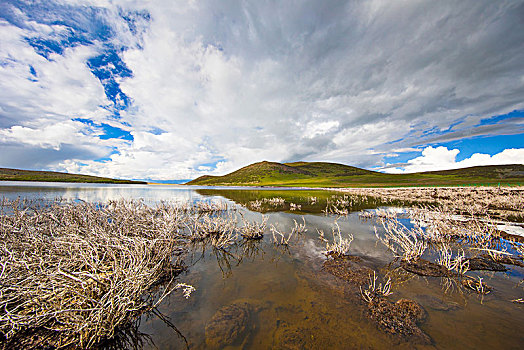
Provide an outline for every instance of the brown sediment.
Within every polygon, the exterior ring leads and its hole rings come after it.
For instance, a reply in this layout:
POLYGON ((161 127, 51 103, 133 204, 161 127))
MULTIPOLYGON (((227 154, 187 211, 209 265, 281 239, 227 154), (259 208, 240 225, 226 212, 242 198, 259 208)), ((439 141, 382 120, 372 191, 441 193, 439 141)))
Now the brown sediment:
POLYGON ((284 323, 279 324, 275 332, 273 339, 273 344, 274 348, 279 349, 285 349, 294 350, 305 349, 308 344, 309 346, 311 342, 310 340, 313 336, 310 330, 302 327, 291 325, 286 322, 282 322, 284 323))
POLYGON ((373 272, 371 268, 362 265, 362 258, 355 256, 345 256, 340 258, 328 259, 323 265, 323 269, 333 275, 344 280, 345 281, 357 286, 363 285, 368 283, 369 277, 373 272))
POLYGON ((369 304, 369 308, 368 313, 369 317, 377 323, 379 327, 389 333, 406 338, 415 343, 427 344, 431 343, 431 338, 418 327, 417 323, 424 321, 426 314, 425 310, 415 301, 406 299, 401 299, 394 303, 389 301, 384 298, 375 298, 369 304))
POLYGON ((450 277, 454 274, 443 266, 423 259, 418 259, 414 261, 409 261, 401 260, 400 266, 405 270, 412 273, 423 276, 440 277, 450 277))
POLYGON ((234 345, 243 341, 247 333, 249 325, 251 308, 249 304, 244 302, 226 306, 218 310, 206 325, 205 332, 206 346, 215 349, 222 348, 227 345, 234 345))
POLYGON ((415 299, 425 305, 425 306, 437 311, 443 311, 445 312, 455 310, 460 307, 458 303, 454 302, 447 302, 438 297, 431 295, 425 294, 422 294, 415 296, 415 299))

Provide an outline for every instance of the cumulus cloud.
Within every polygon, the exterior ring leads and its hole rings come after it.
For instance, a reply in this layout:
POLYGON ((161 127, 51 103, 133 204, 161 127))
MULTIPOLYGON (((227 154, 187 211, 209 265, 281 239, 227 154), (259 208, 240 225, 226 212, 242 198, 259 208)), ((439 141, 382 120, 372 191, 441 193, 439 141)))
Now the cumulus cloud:
MULTIPOLYGON (((404 1, 327 1, 273 2, 203 1, 171 2, 65 0, 56 2, 43 2, 46 13, 35 14, 38 9, 7 0, 0 12, 6 19, 0 22, 0 88, 6 92, 0 95, 0 144, 61 152, 73 144, 86 152, 63 152, 63 158, 51 157, 45 168, 107 176, 152 179, 192 178, 207 173, 222 174, 259 160, 285 161, 306 160, 335 161, 368 168, 384 166, 383 157, 408 149, 419 149, 422 145, 475 136, 520 134, 524 131, 522 119, 510 118, 485 125, 484 119, 524 108, 524 51, 521 44, 524 40, 524 1, 458 1, 453 3, 404 1), (78 117, 128 131, 133 139, 125 141, 117 138, 101 140, 101 128, 74 122, 78 117), (44 58, 30 38, 56 40, 64 47, 44 58), (80 27, 65 21, 58 26, 56 18, 75 15, 80 27), (89 62, 99 57, 96 68, 89 62)), ((452 153, 425 149, 421 161, 455 165, 452 153)), ((408 166, 424 168, 426 163, 413 163, 408 166)))
MULTIPOLYGON (((51 54, 48 60, 35 52, 25 39, 24 35, 27 31, 0 21, 0 35, 2 44, 0 48, 0 88, 2 92, 0 96, 0 104, 3 110, 0 121, 0 128, 29 123, 36 119, 45 118, 50 125, 58 120, 68 120, 72 117, 83 117, 102 118, 108 113, 99 106, 109 103, 104 93, 104 89, 85 64, 86 60, 98 52, 91 47, 81 46, 65 49, 62 54, 51 54)), ((54 31, 53 26, 45 26, 49 31, 54 31)))
POLYGON ((474 166, 493 165, 524 164, 524 148, 516 149, 507 149, 499 153, 493 155, 476 153, 467 158, 457 162, 456 157, 461 152, 457 149, 451 149, 441 146, 435 148, 430 146, 423 149, 421 156, 409 160, 406 164, 400 167, 388 167, 384 168, 384 172, 391 173, 408 173, 428 171, 455 169, 474 166))

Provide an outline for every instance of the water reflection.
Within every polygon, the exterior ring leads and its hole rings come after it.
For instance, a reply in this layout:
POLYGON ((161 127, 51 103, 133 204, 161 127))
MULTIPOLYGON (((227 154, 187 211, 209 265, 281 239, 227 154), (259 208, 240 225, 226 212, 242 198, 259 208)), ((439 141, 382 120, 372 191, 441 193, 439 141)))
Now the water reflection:
POLYGON ((352 195, 342 195, 336 192, 313 190, 273 190, 269 189, 261 190, 254 190, 246 189, 242 190, 222 189, 197 189, 196 192, 204 196, 222 196, 253 211, 265 213, 282 211, 287 212, 319 214, 320 213, 347 216, 350 212, 355 212, 367 209, 374 209, 386 205, 401 205, 404 203, 388 201, 383 201, 375 197, 371 197, 352 195))
POLYGON ((156 203, 161 201, 180 202, 192 202, 197 200, 201 200, 205 197, 196 192, 191 188, 186 186, 140 185, 102 184, 82 184, 60 183, 18 182, 0 181, 0 197, 4 197, 10 199, 15 199, 19 197, 30 199, 42 199, 53 200, 57 198, 68 200, 83 200, 89 202, 106 202, 110 200, 116 200, 124 198, 129 199, 142 199, 147 203, 156 203))

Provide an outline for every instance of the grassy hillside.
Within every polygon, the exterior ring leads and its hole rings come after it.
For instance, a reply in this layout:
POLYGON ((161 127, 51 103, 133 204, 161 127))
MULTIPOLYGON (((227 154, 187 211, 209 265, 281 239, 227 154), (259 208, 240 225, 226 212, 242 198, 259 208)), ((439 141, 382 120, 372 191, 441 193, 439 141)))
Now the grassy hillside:
POLYGON ((0 168, 0 181, 30 181, 53 182, 67 182, 90 183, 107 183, 130 184, 145 184, 146 182, 123 180, 100 177, 85 175, 62 173, 58 172, 40 171, 34 171, 14 169, 4 168, 0 168))
POLYGON ((203 176, 186 183, 190 185, 228 186, 253 186, 342 187, 383 187, 406 186, 490 185, 505 184, 524 184, 524 165, 481 166, 452 170, 405 174, 386 174, 357 168, 341 164, 320 162, 312 162, 278 163, 267 161, 255 163, 223 176, 203 176))

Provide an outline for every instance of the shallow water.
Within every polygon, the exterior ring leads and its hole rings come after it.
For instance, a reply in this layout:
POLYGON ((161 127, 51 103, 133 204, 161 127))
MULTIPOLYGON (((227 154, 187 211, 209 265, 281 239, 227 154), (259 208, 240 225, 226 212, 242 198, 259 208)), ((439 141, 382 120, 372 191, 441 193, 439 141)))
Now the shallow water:
POLYGON ((336 216, 323 213, 327 200, 332 200, 333 193, 318 191, 232 190, 201 189, 175 186, 45 184, 4 183, 0 185, 0 195, 10 198, 25 197, 32 199, 61 197, 72 200, 101 201, 123 198, 143 198, 146 203, 165 201, 225 200, 236 206, 248 220, 260 220, 262 212, 269 217, 268 224, 276 225, 281 231, 290 232, 295 220, 301 224, 303 217, 307 225, 306 234, 293 237, 288 247, 274 245, 269 228, 261 241, 241 241, 224 251, 214 249, 201 243, 194 246, 185 259, 188 270, 177 280, 197 287, 187 301, 177 290, 158 307, 159 311, 169 319, 172 325, 152 314, 142 317, 139 330, 151 337, 145 348, 178 349, 187 347, 197 349, 212 348, 215 340, 206 331, 218 310, 232 310, 231 318, 222 324, 226 328, 237 322, 239 332, 222 338, 221 347, 228 349, 332 349, 391 349, 491 349, 496 348, 519 349, 524 340, 524 306, 510 301, 524 296, 524 269, 512 266, 507 272, 468 272, 472 276, 480 276, 494 291, 483 296, 458 286, 456 282, 442 278, 418 276, 399 268, 391 252, 375 238, 373 219, 365 220, 358 215, 360 211, 398 203, 382 203, 365 198, 354 199, 351 214, 337 220, 343 234, 352 233, 354 237, 350 254, 361 257, 363 265, 376 271, 381 281, 387 275, 392 278, 392 295, 387 298, 393 302, 403 298, 418 301, 427 315, 417 324, 428 337, 429 342, 386 332, 367 316, 367 305, 348 283, 330 274, 322 267, 327 259, 323 252, 325 248, 318 238, 317 229, 323 230, 328 237, 336 216), (284 198, 285 205, 269 205, 263 198, 284 198), (301 205, 300 210, 291 210, 290 203, 301 205), (239 310, 247 310, 243 318, 239 310))

